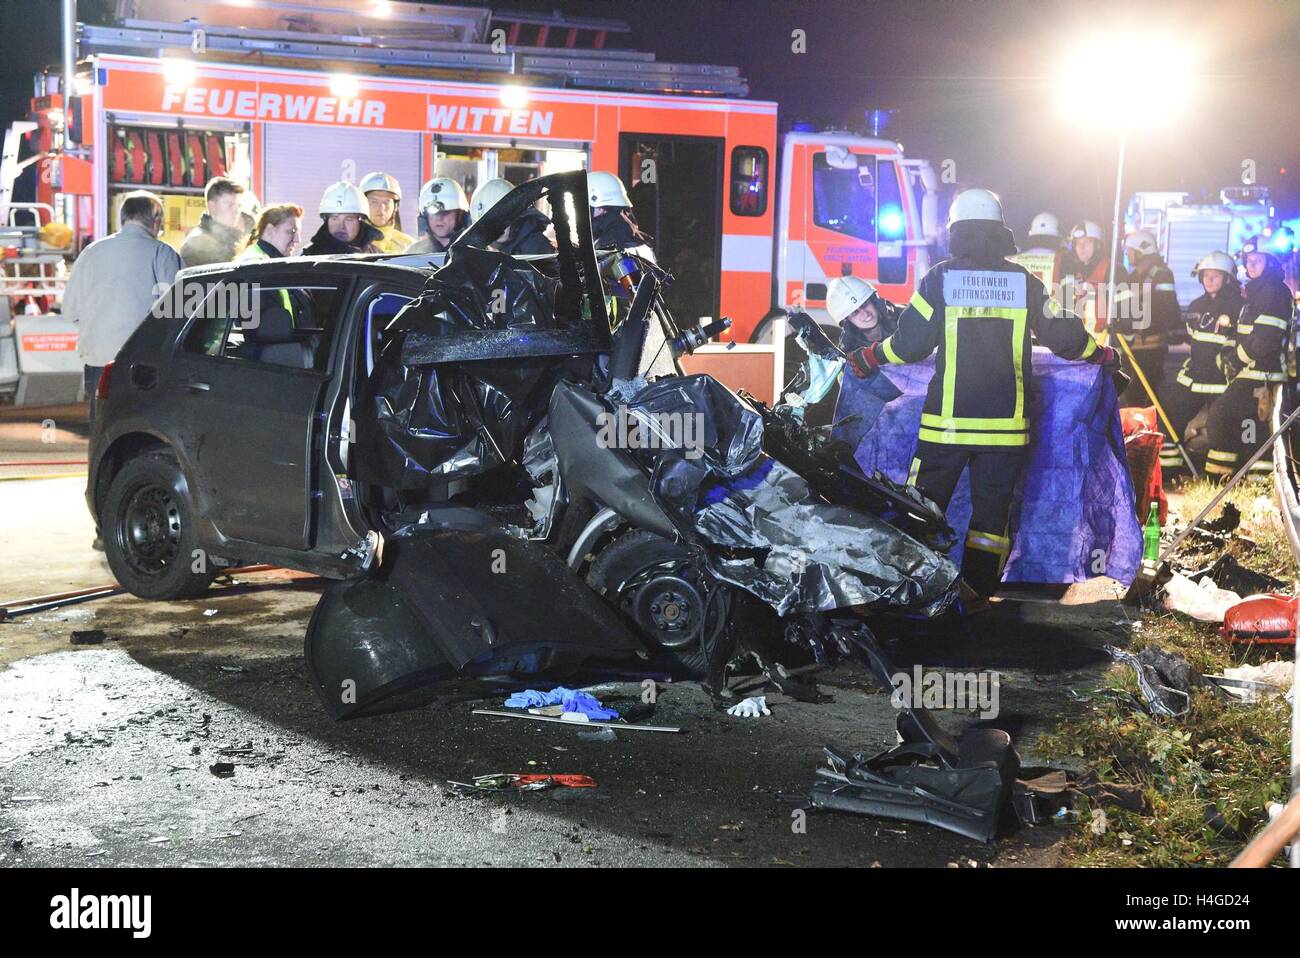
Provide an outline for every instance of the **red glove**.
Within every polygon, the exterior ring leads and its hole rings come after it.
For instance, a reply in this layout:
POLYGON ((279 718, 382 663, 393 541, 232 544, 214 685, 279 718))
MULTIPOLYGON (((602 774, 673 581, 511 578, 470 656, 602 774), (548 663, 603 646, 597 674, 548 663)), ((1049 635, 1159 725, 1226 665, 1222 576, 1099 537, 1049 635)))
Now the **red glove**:
POLYGON ((860 378, 865 378, 873 374, 881 363, 875 353, 875 343, 855 350, 849 354, 848 359, 849 366, 854 375, 860 378))

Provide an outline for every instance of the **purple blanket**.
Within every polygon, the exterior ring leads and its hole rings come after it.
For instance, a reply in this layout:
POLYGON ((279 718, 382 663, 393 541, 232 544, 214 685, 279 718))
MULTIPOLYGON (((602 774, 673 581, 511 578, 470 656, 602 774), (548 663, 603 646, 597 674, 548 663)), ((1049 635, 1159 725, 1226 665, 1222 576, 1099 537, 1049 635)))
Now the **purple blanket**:
MULTIPOLYGON (((1003 578, 1005 582, 1070 583, 1105 574, 1127 584, 1135 577, 1141 557, 1142 536, 1135 512, 1135 495, 1128 469, 1115 390, 1110 378, 1096 365, 1063 361, 1043 348, 1034 348, 1032 360, 1034 377, 1028 401, 1031 421, 1031 457, 1020 481, 1011 513, 1012 549, 1003 578)), ((934 371, 933 358, 920 363, 883 368, 889 383, 843 375, 835 422, 857 413, 859 421, 835 426, 834 434, 855 449, 855 461, 868 476, 878 470, 897 482, 905 482, 915 446, 925 392, 934 371), (890 383, 902 394, 886 402, 890 383)), ((958 563, 971 511, 968 477, 963 474, 947 511, 948 519, 959 539, 950 556, 958 563)))

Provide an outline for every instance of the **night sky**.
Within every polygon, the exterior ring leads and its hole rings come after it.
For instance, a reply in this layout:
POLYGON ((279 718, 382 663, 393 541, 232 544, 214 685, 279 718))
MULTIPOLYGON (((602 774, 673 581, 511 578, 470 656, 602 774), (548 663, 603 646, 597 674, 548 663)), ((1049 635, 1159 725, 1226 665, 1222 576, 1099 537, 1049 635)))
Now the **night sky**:
MULTIPOLYGON (((617 44, 652 51, 661 59, 738 65, 751 84, 751 97, 778 101, 783 122, 803 117, 862 127, 864 110, 874 106, 897 109, 888 131, 913 155, 954 162, 959 184, 988 186, 1002 194, 1017 232, 1038 209, 1051 209, 1068 222, 1085 216, 1108 222, 1113 194, 1116 138, 1088 131, 1078 119, 1061 114, 1051 82, 1062 50, 1091 29, 1111 24, 1120 29, 1114 60, 1096 69, 1122 71, 1142 55, 1143 30, 1163 29, 1191 38, 1200 50, 1198 92, 1192 109, 1166 132, 1137 131, 1131 141, 1125 193, 1138 189, 1209 190, 1239 182, 1243 160, 1254 159, 1259 177, 1290 216, 1300 212, 1300 3, 1295 0, 1194 0, 1155 3, 1031 0, 651 0, 639 4, 613 0, 517 0, 501 7, 563 10, 571 14, 626 19, 633 33, 617 44), (806 31, 807 52, 792 53, 792 30, 806 31)), ((0 62, 4 71, 0 111, 6 124, 24 112, 33 73, 43 62, 58 62, 58 4, 55 0, 0 0, 0 62)), ((112 8, 105 0, 82 0, 83 18, 112 8)))

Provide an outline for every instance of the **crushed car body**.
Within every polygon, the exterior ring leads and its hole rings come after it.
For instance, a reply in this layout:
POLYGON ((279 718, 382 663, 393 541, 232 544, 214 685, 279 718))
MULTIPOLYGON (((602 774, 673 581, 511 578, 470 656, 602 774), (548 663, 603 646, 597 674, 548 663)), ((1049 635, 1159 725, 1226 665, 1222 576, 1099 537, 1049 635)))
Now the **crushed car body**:
POLYGON ((677 326, 659 295, 671 277, 649 261, 626 251, 593 248, 583 172, 544 176, 512 191, 453 246, 446 262, 377 337, 373 366, 353 401, 354 441, 348 473, 383 543, 382 558, 360 577, 330 586, 314 614, 307 636, 307 661, 323 703, 339 719, 392 706, 387 700, 452 675, 562 675, 594 664, 630 670, 663 661, 696 675, 705 673, 742 594, 770 609, 777 631, 805 616, 835 612, 939 614, 956 598, 957 570, 938 548, 947 529, 932 504, 886 482, 852 477, 791 422, 704 375, 683 376, 674 359, 708 337, 677 326), (548 199, 558 237, 556 255, 515 259, 486 247, 517 215, 548 199), (782 459, 804 459, 811 477, 782 459))

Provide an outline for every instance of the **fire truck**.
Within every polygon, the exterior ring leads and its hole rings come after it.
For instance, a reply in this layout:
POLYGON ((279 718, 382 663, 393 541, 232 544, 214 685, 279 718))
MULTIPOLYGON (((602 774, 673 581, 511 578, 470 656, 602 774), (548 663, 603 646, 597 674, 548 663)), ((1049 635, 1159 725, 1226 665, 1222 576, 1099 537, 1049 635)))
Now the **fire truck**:
POLYGON ((71 64, 39 77, 32 111, 34 148, 42 154, 38 200, 73 228, 77 248, 116 229, 116 199, 129 190, 147 188, 163 197, 166 213, 164 239, 177 245, 204 212, 203 186, 215 174, 242 180, 264 203, 295 202, 307 209, 306 232, 315 231, 315 205, 327 184, 381 169, 397 177, 405 195, 404 228, 413 233, 418 185, 434 175, 453 176, 468 192, 494 176, 517 182, 576 167, 617 172, 628 186, 637 219, 662 265, 675 275, 669 304, 684 321, 729 316, 735 345, 772 340, 773 321, 783 307, 802 307, 824 322, 827 283, 837 275, 855 274, 876 283, 886 298, 905 303, 929 265, 938 233, 935 177, 928 163, 905 156, 900 143, 880 137, 801 128, 780 132, 776 102, 748 99, 749 85, 736 67, 661 62, 653 54, 610 47, 609 39, 630 30, 626 22, 455 6, 338 0, 324 6, 306 2, 238 3, 231 0, 118 0, 113 25, 77 24, 71 64))

